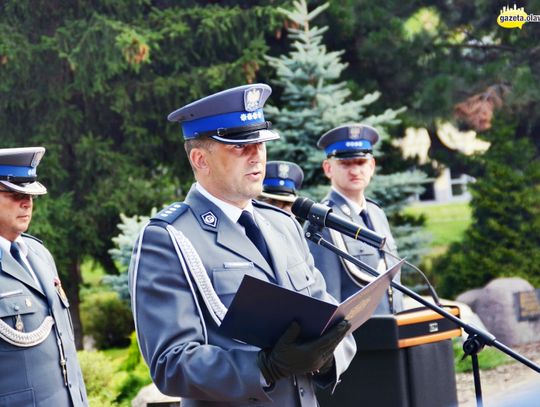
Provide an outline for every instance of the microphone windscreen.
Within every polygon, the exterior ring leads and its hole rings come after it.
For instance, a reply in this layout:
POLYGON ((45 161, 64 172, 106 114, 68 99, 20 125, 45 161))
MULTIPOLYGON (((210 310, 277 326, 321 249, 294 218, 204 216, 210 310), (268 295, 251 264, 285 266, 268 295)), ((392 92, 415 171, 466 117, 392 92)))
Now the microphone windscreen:
POLYGON ((301 219, 306 220, 308 217, 310 210, 315 203, 315 202, 305 197, 298 197, 294 202, 291 209, 292 213, 297 217, 301 219))

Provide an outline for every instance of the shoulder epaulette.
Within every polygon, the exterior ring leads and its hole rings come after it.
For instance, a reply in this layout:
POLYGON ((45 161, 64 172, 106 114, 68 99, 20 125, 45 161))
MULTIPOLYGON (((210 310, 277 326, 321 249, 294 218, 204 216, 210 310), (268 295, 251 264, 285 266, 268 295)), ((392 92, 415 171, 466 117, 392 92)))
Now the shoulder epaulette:
POLYGON ((365 200, 370 202, 377 206, 377 207, 382 208, 381 204, 378 202, 370 198, 367 198, 366 196, 365 200))
POLYGON ((41 244, 43 244, 43 241, 32 235, 26 233, 22 233, 22 237, 23 235, 24 237, 32 239, 40 243, 41 244))
POLYGON ((150 219, 151 221, 156 220, 165 221, 166 223, 171 224, 189 208, 188 204, 181 202, 176 202, 171 204, 167 207, 163 209, 155 215, 150 219))
POLYGON ((291 214, 275 206, 269 204, 265 202, 254 200, 252 200, 253 207, 254 206, 259 208, 270 209, 279 212, 286 215, 290 217, 292 215, 291 214))

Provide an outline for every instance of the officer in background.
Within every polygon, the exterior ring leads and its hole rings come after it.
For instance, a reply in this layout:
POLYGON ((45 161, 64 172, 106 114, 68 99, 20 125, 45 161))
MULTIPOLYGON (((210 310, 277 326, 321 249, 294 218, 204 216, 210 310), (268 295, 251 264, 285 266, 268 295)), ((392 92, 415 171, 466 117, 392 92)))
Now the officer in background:
POLYGON ((269 161, 266 165, 266 174, 263 183, 263 191, 260 196, 260 200, 280 208, 290 213, 293 203, 297 197, 297 192, 301 187, 304 177, 301 167, 292 162, 282 161, 269 161))
MULTIPOLYGON (((397 256, 396 244, 390 230, 388 221, 382 209, 376 202, 365 197, 365 192, 375 171, 376 164, 373 155, 373 147, 379 139, 379 135, 374 128, 361 124, 352 124, 336 127, 320 137, 317 146, 325 151, 327 158, 321 163, 325 174, 331 183, 331 189, 327 196, 323 199, 322 203, 332 208, 333 213, 387 237, 384 249, 397 256)), ((316 267, 323 273, 330 293, 341 302, 356 292, 375 277, 351 263, 343 260, 331 251, 310 241, 309 247, 314 259, 316 267)), ((324 229, 323 237, 347 252, 380 272, 385 270, 397 262, 394 258, 373 247, 329 229, 324 229)), ((390 288, 376 310, 374 314, 389 314, 402 310, 402 293, 390 288)), ((398 273, 394 281, 399 282, 400 277, 398 273)))
POLYGON ((221 333, 219 326, 244 276, 249 275, 325 301, 336 302, 327 292, 323 277, 314 266, 300 226, 289 214, 275 207, 254 200, 262 191, 266 159, 265 142, 279 138, 264 119, 262 108, 272 89, 266 84, 253 84, 231 89, 203 98, 173 112, 168 117, 170 121, 181 122, 186 150, 196 180, 183 203, 174 203, 156 215, 142 231, 136 244, 129 272, 132 307, 141 352, 149 367, 153 381, 164 394, 182 397, 182 406, 280 406, 317 406, 313 383, 324 385, 336 384, 340 375, 347 367, 356 351, 352 335, 345 336, 350 324, 344 320, 319 338, 312 340, 300 340, 300 326, 293 322, 271 349, 261 349, 235 340, 221 333))
POLYGON ((0 149, 0 364, 0 406, 34 407, 67 406, 88 406, 86 391, 77 357, 69 310, 69 304, 61 285, 53 258, 41 241, 25 233, 31 221, 34 196, 46 194, 46 188, 37 181, 36 169, 45 151, 42 147, 0 149))

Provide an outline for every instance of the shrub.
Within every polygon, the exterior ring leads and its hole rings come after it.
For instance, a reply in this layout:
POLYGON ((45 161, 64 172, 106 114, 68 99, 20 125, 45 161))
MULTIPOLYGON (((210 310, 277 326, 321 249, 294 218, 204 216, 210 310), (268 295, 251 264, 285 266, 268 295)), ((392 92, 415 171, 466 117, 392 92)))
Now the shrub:
POLYGON ((93 406, 108 407, 112 407, 116 405, 114 402, 118 392, 114 389, 113 381, 115 370, 111 362, 103 353, 94 351, 90 352, 86 351, 79 351, 78 357, 81 367, 85 383, 89 401, 89 405, 93 406))
POLYGON ((118 370, 128 373, 118 386, 119 392, 116 401, 123 405, 133 399, 137 394, 141 388, 151 383, 151 379, 148 367, 146 365, 140 353, 135 332, 133 332, 131 336, 131 342, 127 352, 127 357, 118 370))
POLYGON ((119 298, 117 292, 105 291, 87 293, 81 304, 81 317, 86 334, 93 336, 97 349, 107 349, 113 347, 126 347, 129 343, 129 336, 134 328, 131 311, 126 303, 119 298))

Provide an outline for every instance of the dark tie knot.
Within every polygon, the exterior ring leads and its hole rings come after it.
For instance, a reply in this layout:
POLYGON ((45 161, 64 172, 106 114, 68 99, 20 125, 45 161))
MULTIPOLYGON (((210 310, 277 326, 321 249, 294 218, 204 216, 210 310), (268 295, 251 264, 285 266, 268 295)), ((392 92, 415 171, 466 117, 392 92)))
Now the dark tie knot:
POLYGON ((249 211, 243 211, 239 219, 238 218, 238 223, 243 226, 246 230, 253 228, 258 228, 257 224, 256 224, 252 215, 249 211))
POLYGON ((11 244, 10 251, 11 255, 18 261, 20 261, 21 257, 21 255, 19 247, 17 243, 16 242, 12 242, 11 244))

